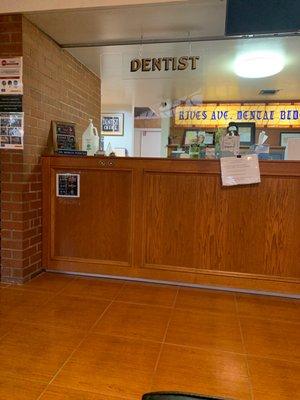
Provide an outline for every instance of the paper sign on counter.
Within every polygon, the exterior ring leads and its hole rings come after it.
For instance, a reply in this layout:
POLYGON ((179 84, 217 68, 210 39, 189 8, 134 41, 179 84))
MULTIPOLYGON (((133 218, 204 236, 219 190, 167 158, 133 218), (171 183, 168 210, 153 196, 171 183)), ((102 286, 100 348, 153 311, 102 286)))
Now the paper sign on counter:
POLYGON ((230 186, 260 183, 261 181, 258 157, 255 153, 252 155, 247 155, 240 157, 225 157, 220 160, 221 164, 221 168, 222 182, 223 186, 230 186))

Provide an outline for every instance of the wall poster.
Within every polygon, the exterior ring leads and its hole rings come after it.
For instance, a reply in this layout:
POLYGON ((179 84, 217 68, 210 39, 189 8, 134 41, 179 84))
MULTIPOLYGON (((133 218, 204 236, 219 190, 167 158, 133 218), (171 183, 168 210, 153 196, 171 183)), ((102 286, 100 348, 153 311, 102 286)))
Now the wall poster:
POLYGON ((65 174, 61 173, 56 175, 56 195, 57 197, 78 198, 80 197, 80 175, 78 174, 66 173, 65 174))
POLYGON ((0 112, 0 149, 23 149, 24 147, 24 112, 0 112))
POLYGON ((17 57, 13 58, 0 58, 0 94, 23 94, 22 70, 22 57, 17 57))
POLYGON ((124 116, 121 112, 120 114, 102 114, 101 119, 101 135, 106 136, 123 136, 124 134, 124 116))

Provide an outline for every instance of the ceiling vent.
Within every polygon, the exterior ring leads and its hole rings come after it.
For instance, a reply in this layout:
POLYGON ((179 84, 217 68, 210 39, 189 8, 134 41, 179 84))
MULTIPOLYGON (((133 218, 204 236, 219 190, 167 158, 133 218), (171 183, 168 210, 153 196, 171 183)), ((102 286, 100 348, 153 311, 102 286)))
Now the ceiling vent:
POLYGON ((262 89, 261 91, 260 89, 259 95, 274 95, 278 93, 279 91, 279 89, 262 89))

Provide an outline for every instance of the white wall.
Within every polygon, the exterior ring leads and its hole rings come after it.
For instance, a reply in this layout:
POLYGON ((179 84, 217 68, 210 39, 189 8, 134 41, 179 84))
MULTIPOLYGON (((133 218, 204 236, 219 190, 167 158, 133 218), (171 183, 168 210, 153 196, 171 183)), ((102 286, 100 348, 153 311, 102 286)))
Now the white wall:
POLYGON ((127 110, 121 109, 106 108, 102 110, 102 113, 124 113, 124 136, 104 136, 104 149, 105 151, 109 143, 110 143, 113 149, 117 147, 126 148, 129 156, 134 156, 134 114, 132 109, 125 109, 127 110))

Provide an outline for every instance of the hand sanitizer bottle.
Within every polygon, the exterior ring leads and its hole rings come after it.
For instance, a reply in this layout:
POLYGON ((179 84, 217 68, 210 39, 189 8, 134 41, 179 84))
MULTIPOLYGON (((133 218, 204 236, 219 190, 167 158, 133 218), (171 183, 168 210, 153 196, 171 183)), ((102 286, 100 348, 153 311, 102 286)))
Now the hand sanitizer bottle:
POLYGON ((99 145, 99 138, 97 130, 93 125, 92 119, 89 119, 90 122, 88 127, 85 131, 82 136, 82 150, 87 152, 88 157, 89 156, 94 156, 94 154, 98 151, 99 145))

